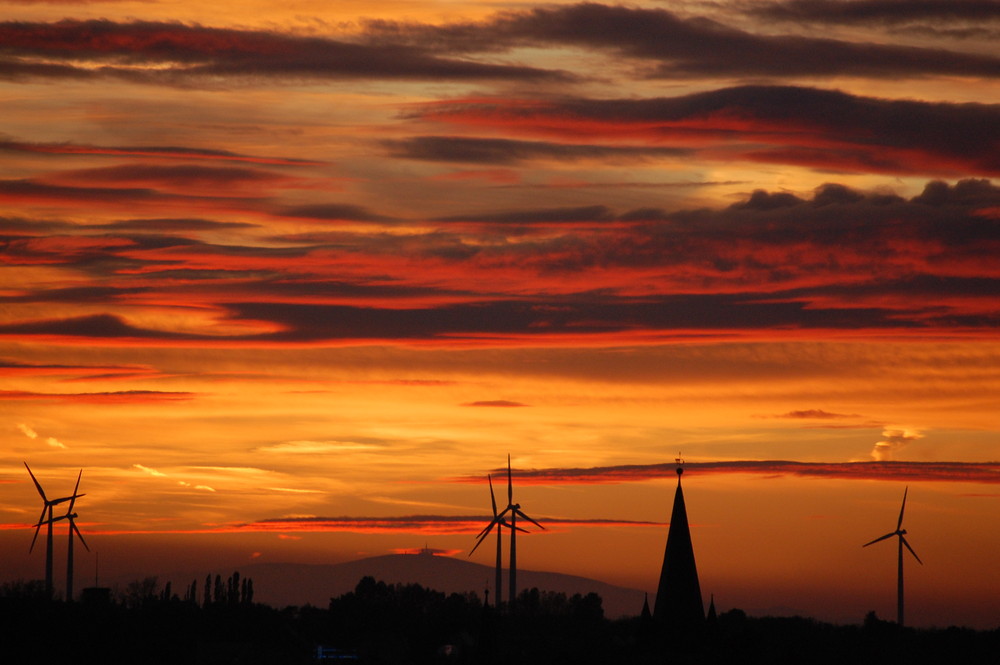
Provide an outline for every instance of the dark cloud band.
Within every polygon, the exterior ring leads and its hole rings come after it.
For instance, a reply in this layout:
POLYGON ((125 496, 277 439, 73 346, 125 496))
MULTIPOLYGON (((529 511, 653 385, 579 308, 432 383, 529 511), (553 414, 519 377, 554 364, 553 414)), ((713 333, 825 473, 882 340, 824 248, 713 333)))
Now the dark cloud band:
MULTIPOLYGON (((926 481, 963 482, 1000 484, 1000 463, 920 462, 898 462, 894 461, 876 462, 818 463, 783 461, 730 461, 726 462, 688 462, 683 467, 687 476, 726 474, 774 475, 855 480, 887 480, 913 482, 926 481)), ((544 484, 575 483, 613 483, 641 481, 676 477, 677 463, 583 468, 561 468, 533 470, 513 470, 512 475, 524 482, 544 484)), ((477 482, 478 478, 467 478, 462 481, 477 482)), ((495 473, 507 472, 506 469, 496 469, 495 473)))

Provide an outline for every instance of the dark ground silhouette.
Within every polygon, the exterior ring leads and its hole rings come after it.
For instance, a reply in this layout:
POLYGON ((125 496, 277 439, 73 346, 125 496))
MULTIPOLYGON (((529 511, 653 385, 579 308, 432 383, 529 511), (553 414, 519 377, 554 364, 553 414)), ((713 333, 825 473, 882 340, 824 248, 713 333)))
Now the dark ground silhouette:
POLYGON ((327 654, 353 657, 349 662, 393 665, 450 663, 517 664, 570 664, 769 663, 852 664, 1000 663, 1000 630, 985 631, 957 628, 935 630, 903 629, 870 613, 860 625, 834 625, 803 618, 752 618, 735 609, 707 622, 702 632, 665 637, 649 618, 605 619, 598 595, 570 595, 528 589, 519 594, 515 612, 499 612, 483 605, 477 594, 446 594, 415 585, 388 585, 366 576, 353 591, 332 599, 326 608, 308 606, 279 609, 252 602, 252 580, 233 575, 226 579, 217 575, 184 586, 179 593, 149 577, 110 595, 92 594, 83 600, 68 603, 47 598, 43 582, 19 582, 0 586, 0 663, 172 664, 187 665, 234 663, 289 665, 314 662, 319 645, 328 648, 327 654))

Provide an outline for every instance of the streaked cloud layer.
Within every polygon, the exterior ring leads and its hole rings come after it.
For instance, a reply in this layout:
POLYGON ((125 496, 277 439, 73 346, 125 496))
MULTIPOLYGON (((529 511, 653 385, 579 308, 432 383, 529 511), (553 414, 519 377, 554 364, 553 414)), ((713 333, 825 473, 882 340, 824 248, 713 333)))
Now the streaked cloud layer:
MULTIPOLYGON (((844 543, 871 539, 863 526, 893 509, 905 482, 914 503, 914 531, 977 545, 928 554, 927 577, 913 582, 928 626, 978 602, 982 581, 946 579, 944 570, 976 570, 1000 533, 985 485, 996 483, 1000 247, 1000 11, 996 2, 803 1, 580 3, 364 2, 219 5, 99 1, 13 3, 0 23, 0 90, 5 101, 0 170, 0 529, 11 552, 38 506, 23 460, 53 492, 67 491, 83 468, 80 522, 110 566, 177 558, 325 561, 420 547, 466 553, 488 501, 487 473, 502 496, 509 452, 518 501, 553 530, 524 537, 529 565, 653 588, 678 450, 685 459, 701 569, 738 603, 763 589, 784 606, 857 617, 883 602, 878 594, 850 600, 840 592, 862 563, 835 549, 818 553, 784 535, 769 538, 783 549, 737 565, 725 555, 820 516, 844 543), (803 595, 797 566, 815 567, 830 584, 803 595), (629 547, 598 546, 610 531, 629 547)), ((13 561, 11 575, 37 576, 37 558, 13 561)))
MULTIPOLYGON (((893 480, 913 482, 932 481, 953 482, 1000 483, 1000 463, 918 462, 892 462, 888 461, 868 462, 820 463, 781 461, 753 461, 737 460, 722 462, 700 462, 686 463, 681 467, 699 475, 727 473, 738 473, 760 475, 779 475, 856 480, 893 480)), ((617 467, 599 467, 584 469, 555 469, 519 470, 512 475, 528 483, 573 483, 626 482, 676 477, 677 466, 674 462, 650 465, 629 465, 617 467)))
MULTIPOLYGON (((22 339, 146 340, 156 345, 227 341, 252 344, 331 343, 397 340, 404 342, 595 339, 645 342, 679 337, 758 338, 777 334, 810 338, 864 334, 992 336, 997 324, 996 210, 1000 210, 1000 190, 985 180, 965 179, 954 185, 933 181, 911 199, 883 193, 866 193, 838 184, 823 184, 809 198, 761 190, 723 209, 676 211, 648 208, 617 212, 606 206, 473 213, 444 219, 435 232, 414 228, 427 222, 396 222, 390 235, 386 230, 328 231, 271 237, 265 247, 255 236, 262 226, 228 227, 228 244, 197 239, 198 225, 185 220, 157 225, 147 235, 136 224, 104 223, 99 230, 68 228, 63 235, 36 237, 23 232, 31 222, 10 221, 6 265, 68 273, 86 269, 95 286, 25 285, 0 297, 13 312, 67 306, 66 316, 18 316, 0 326, 0 335, 22 339), (141 322, 142 312, 176 309, 155 324, 141 322), (482 278, 474 283, 464 277, 470 269, 482 278), (484 245, 481 235, 506 236, 484 245), (515 288, 498 291, 499 282, 515 288)), ((92 192, 94 201, 124 191, 117 188, 92 192)), ((198 180, 215 174, 196 171, 198 180)), ((144 177, 142 168, 127 177, 144 177)))
MULTIPOLYGON (((361 532, 408 532, 429 535, 453 534, 476 535, 489 521, 491 516, 446 516, 414 515, 373 518, 363 517, 330 517, 272 518, 238 526, 238 528, 248 530, 294 532, 300 531, 361 532)), ((643 521, 604 519, 573 519, 539 518, 537 521, 547 529, 555 528, 606 527, 663 527, 664 523, 643 521)))

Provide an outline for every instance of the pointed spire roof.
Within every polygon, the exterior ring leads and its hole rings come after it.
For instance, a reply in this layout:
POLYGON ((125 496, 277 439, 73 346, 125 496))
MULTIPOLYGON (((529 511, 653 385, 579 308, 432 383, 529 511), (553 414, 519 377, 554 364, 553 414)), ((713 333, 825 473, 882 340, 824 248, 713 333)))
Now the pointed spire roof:
POLYGON ((653 613, 654 618, 670 630, 680 630, 702 626, 705 616, 681 482, 683 472, 682 461, 678 458, 677 474, 678 478, 659 583, 653 613))

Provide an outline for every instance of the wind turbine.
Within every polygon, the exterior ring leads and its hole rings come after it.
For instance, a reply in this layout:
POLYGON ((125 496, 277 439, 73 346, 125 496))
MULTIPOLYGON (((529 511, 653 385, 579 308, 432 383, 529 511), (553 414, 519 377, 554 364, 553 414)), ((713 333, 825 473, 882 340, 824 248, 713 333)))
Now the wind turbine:
MULTIPOLYGON (((48 500, 40 484, 35 477, 25 461, 25 466, 29 473, 39 494, 43 500, 43 509, 39 518, 29 551, 32 552, 42 524, 47 524, 46 562, 45 575, 45 586, 47 595, 51 597, 53 589, 53 523, 58 520, 53 517, 53 507, 66 501, 73 501, 83 495, 77 495, 75 490, 72 496, 48 500)), ((77 489, 79 482, 79 476, 78 478, 77 489)))
POLYGON ((73 592, 74 564, 74 534, 79 538, 85 549, 89 552, 89 547, 78 528, 75 521, 78 516, 73 510, 76 498, 84 495, 78 495, 77 493, 82 475, 82 469, 81 469, 66 514, 52 519, 55 521, 66 519, 69 525, 68 534, 67 569, 66 601, 72 600, 73 592))
POLYGON ((904 495, 896 529, 894 531, 866 543, 863 548, 880 541, 896 536, 898 537, 898 575, 897 598, 897 623, 901 628, 904 624, 904 587, 903 564, 903 547, 905 547, 922 566, 922 562, 905 538, 906 530, 902 528, 902 524, 908 488, 904 488, 904 495))
POLYGON ((502 524, 508 527, 511 533, 509 560, 509 601, 512 606, 516 599, 516 592, 517 588, 516 581, 516 531, 526 531, 516 526, 516 521, 519 516, 544 530, 543 526, 523 512, 520 505, 513 502, 512 475, 511 470, 510 455, 508 455, 508 505, 494 519, 480 537, 480 542, 484 539, 493 525, 499 525, 504 522, 504 518, 509 512, 510 519, 509 524, 502 524))
MULTIPOLYGON (((493 517, 491 521, 477 536, 478 539, 476 544, 469 554, 470 558, 495 525, 497 527, 496 548, 496 573, 494 606, 499 608, 502 601, 502 527, 511 528, 511 526, 504 517, 498 514, 496 501, 492 483, 491 475, 488 473, 488 480, 490 489, 493 517)), ((519 527, 522 532, 527 532, 519 527)))

